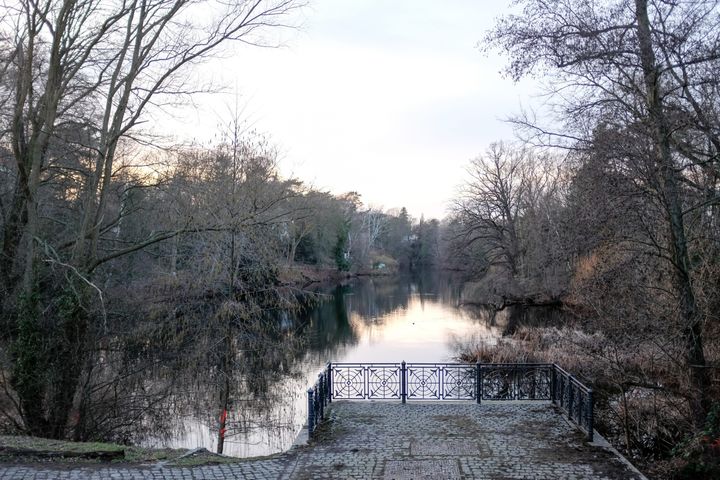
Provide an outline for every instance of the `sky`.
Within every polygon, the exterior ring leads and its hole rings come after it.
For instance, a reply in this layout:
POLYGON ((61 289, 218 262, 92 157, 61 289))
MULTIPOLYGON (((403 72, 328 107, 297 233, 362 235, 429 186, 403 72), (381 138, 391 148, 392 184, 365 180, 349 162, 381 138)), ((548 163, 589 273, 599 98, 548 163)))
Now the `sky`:
POLYGON ((440 218, 446 215, 448 203, 464 179, 466 165, 493 141, 513 139, 513 128, 503 120, 529 103, 538 90, 530 80, 517 84, 499 74, 505 60, 498 54, 485 55, 476 46, 497 16, 507 12, 508 4, 502 1, 478 0, 427 1, 423 0, 313 0, 303 11, 299 29, 284 32, 282 48, 243 47, 202 67, 211 74, 213 83, 226 86, 225 92, 203 99, 191 114, 185 114, 174 130, 201 143, 216 135, 216 126, 229 117, 236 104, 248 126, 269 136, 279 149, 281 174, 296 177, 314 187, 337 194, 357 190, 366 205, 388 209, 406 207, 413 217, 440 218))

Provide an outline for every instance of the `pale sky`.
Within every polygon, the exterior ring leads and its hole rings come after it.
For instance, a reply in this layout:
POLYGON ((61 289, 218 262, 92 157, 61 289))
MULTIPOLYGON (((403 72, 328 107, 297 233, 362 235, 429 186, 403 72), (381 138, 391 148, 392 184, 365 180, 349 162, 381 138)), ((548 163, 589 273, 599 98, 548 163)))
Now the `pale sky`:
POLYGON ((498 74, 505 60, 498 56, 485 56, 475 46, 497 16, 507 11, 509 2, 485 0, 311 0, 298 31, 286 33, 282 49, 242 47, 233 55, 212 62, 203 68, 212 73, 213 82, 228 86, 228 94, 214 94, 183 119, 176 132, 203 142, 212 136, 213 128, 228 115, 228 105, 234 105, 236 91, 245 117, 255 129, 268 134, 282 152, 281 173, 295 176, 315 187, 337 193, 354 190, 360 193, 365 204, 387 208, 407 207, 412 216, 444 217, 448 202, 463 179, 465 166, 493 141, 513 138, 512 127, 501 120, 530 104, 537 88, 530 82, 517 85, 498 74))

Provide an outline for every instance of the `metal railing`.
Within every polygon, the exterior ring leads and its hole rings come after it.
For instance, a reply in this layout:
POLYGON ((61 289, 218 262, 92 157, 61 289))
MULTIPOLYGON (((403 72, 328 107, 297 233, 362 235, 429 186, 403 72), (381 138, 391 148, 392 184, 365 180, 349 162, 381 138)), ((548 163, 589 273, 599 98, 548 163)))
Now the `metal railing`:
POLYGON ((558 366, 554 364, 553 377, 552 402, 566 412, 569 419, 581 428, 587 435, 588 441, 593 441, 594 421, 594 403, 593 390, 583 384, 567 372, 558 366))
POLYGON ((326 406, 334 399, 363 400, 399 400, 403 403, 410 401, 474 400, 478 403, 484 401, 503 401, 544 400, 551 401, 567 414, 568 418, 586 433, 588 441, 593 441, 594 404, 592 389, 588 388, 557 365, 536 363, 510 364, 416 363, 403 363, 328 363, 313 386, 308 391, 308 430, 311 437, 319 421, 323 419, 326 406))
POLYGON ((313 386, 307 390, 308 408, 307 416, 308 436, 312 436, 318 423, 320 423, 324 418, 325 409, 330 402, 331 404, 333 398, 332 391, 332 364, 328 363, 323 371, 319 374, 317 379, 313 386))

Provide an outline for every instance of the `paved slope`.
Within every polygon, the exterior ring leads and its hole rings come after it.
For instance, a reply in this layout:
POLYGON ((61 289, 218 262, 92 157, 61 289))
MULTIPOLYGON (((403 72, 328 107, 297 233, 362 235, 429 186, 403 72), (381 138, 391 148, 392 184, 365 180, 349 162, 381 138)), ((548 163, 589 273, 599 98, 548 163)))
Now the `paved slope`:
POLYGON ((332 404, 328 422, 319 429, 316 440, 311 444, 272 458, 223 465, 189 468, 147 467, 106 467, 67 469, 40 467, 0 466, 0 480, 32 479, 54 479, 73 480, 96 479, 290 479, 299 480, 324 479, 377 479, 390 480, 413 479, 479 479, 498 480, 521 479, 585 479, 590 480, 643 479, 614 452, 601 446, 584 443, 583 435, 572 426, 548 403, 439 403, 337 402, 332 404))

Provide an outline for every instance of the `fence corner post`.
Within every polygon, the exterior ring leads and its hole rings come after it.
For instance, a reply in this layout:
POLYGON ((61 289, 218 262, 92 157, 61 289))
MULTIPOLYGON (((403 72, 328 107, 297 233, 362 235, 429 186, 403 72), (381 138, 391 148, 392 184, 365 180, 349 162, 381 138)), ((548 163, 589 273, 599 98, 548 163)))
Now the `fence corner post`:
POLYGON ((482 380, 481 361, 478 359, 476 362, 476 380, 475 378, 476 384, 476 403, 480 405, 482 398, 482 380))
POLYGON ((332 362, 328 362, 327 365, 327 402, 330 403, 332 402, 332 362))
POLYGON ((307 414, 308 432, 308 438, 312 437, 314 430, 315 417, 314 406, 314 401, 313 397, 314 391, 311 387, 307 390, 308 400, 308 410, 307 414))
POLYGON ((404 405, 406 403, 407 393, 407 375, 406 362, 403 360, 401 363, 401 368, 400 389, 401 401, 404 405))
POLYGON ((592 389, 589 389, 588 394, 588 405, 587 420, 588 424, 587 426, 588 430, 587 439, 589 442, 593 442, 594 436, 594 394, 592 389))

